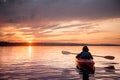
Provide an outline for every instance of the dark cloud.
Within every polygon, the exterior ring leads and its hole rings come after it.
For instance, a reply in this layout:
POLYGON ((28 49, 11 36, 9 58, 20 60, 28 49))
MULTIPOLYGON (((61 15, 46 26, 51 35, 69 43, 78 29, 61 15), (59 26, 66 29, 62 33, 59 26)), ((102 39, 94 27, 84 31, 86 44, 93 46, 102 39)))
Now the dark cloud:
POLYGON ((48 33, 47 34, 54 32, 52 31, 43 31, 45 32, 40 32, 40 33, 44 34, 48 33))
POLYGON ((95 30, 87 32, 87 34, 92 34, 99 33, 103 32, 102 33, 107 31, 99 30, 95 30))
POLYGON ((93 29, 95 25, 87 24, 87 25, 79 27, 78 29, 93 29))
POLYGON ((38 22, 44 19, 47 19, 51 21, 54 20, 64 20, 81 19, 93 19, 110 18, 116 18, 120 17, 120 0, 0 0, 0 21, 2 22, 9 23, 32 22, 38 22))
POLYGON ((51 29, 54 30, 66 28, 76 27, 84 25, 87 25, 85 24, 74 24, 70 25, 66 25, 64 26, 59 25, 51 29))
POLYGON ((15 35, 15 33, 9 33, 4 36, 6 36, 10 37, 15 35))
POLYGON ((1 37, 4 36, 4 35, 1 31, 0 34, 1 37))
POLYGON ((55 27, 59 26, 59 24, 51 24, 53 25, 48 25, 42 26, 39 28, 45 30, 43 29, 53 28, 57 28, 55 27))
POLYGON ((43 37, 41 38, 45 38, 50 37, 52 40, 52 37, 56 37, 61 36, 61 32, 60 34, 54 34, 44 33, 40 33, 37 35, 34 36, 38 38, 39 38, 43 37))

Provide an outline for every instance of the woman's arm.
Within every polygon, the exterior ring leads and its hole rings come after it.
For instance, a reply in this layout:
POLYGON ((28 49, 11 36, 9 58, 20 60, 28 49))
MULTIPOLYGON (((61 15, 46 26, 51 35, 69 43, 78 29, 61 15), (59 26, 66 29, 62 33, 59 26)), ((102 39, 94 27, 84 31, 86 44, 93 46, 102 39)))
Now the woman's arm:
POLYGON ((93 57, 89 51, 90 57, 92 60, 93 58, 93 57))
POLYGON ((81 54, 82 53, 78 54, 77 54, 76 58, 80 58, 81 54))

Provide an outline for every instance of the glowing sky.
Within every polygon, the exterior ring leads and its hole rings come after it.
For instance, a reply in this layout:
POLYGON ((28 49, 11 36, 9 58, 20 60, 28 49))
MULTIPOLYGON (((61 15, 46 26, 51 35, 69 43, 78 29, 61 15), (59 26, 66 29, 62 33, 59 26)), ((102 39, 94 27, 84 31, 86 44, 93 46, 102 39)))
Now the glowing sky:
POLYGON ((0 41, 21 42, 31 41, 34 42, 64 42, 83 43, 105 43, 116 44, 120 44, 120 0, 0 0, 0 41))

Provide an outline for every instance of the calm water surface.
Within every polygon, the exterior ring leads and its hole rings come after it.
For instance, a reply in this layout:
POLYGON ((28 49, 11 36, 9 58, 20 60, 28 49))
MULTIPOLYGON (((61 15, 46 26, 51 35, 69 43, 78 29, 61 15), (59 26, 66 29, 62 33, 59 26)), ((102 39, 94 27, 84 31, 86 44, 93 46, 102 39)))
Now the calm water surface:
MULTIPOLYGON (((65 55, 60 52, 63 51, 67 51, 74 52, 78 53, 81 52, 82 46, 12 46, 10 47, 0 47, 0 80, 82 80, 82 76, 78 74, 78 72, 76 71, 75 60, 75 56, 77 56, 72 54, 70 55, 65 55)), ((95 74, 90 76, 90 80, 120 80, 120 46, 89 46, 90 52, 95 55, 99 55, 103 56, 110 55, 115 56, 115 59, 113 60, 109 60, 102 58, 98 57, 94 57, 95 65, 96 69, 95 74)))

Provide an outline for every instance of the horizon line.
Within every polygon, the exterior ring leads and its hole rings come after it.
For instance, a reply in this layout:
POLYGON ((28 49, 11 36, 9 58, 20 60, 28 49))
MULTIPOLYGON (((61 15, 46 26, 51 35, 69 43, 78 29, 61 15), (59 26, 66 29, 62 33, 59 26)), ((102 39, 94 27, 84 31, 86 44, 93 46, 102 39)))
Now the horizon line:
POLYGON ((70 42, 72 43, 68 42, 31 42, 33 43, 25 42, 12 42, 0 41, 0 46, 31 46, 29 45, 34 46, 82 46, 86 45, 91 46, 120 46, 120 44, 116 44, 106 43, 98 43, 100 44, 94 43, 95 44, 91 43, 85 43, 87 44, 83 43, 76 43, 70 42))

